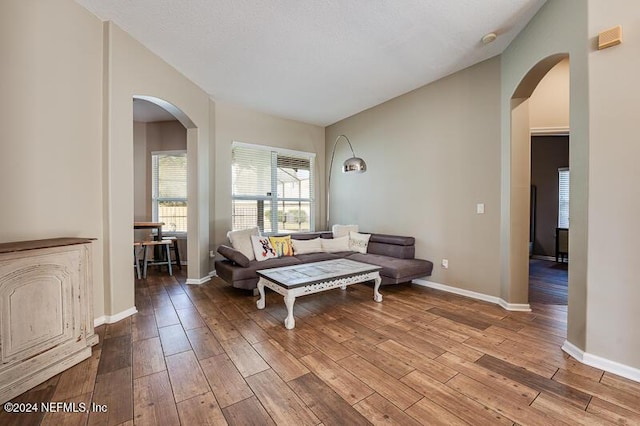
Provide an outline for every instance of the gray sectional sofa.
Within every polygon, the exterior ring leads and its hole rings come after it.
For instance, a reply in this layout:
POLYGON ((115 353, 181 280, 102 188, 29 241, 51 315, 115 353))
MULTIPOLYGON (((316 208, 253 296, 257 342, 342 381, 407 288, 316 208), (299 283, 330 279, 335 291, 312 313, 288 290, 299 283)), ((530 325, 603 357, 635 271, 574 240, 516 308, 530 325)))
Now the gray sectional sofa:
MULTIPOLYGON (((279 257, 262 261, 250 260, 240 252, 227 245, 221 245, 217 250, 224 258, 215 261, 215 271, 220 278, 237 288, 246 289, 257 289, 258 276, 256 270, 308 263, 340 258, 344 258, 376 265, 382 267, 380 274, 383 285, 402 283, 430 275, 433 268, 433 263, 427 260, 415 259, 415 239, 410 237, 380 234, 371 234, 366 253, 359 253, 350 251, 330 253, 322 252, 279 257)), ((292 233, 291 239, 333 238, 332 232, 292 233)))

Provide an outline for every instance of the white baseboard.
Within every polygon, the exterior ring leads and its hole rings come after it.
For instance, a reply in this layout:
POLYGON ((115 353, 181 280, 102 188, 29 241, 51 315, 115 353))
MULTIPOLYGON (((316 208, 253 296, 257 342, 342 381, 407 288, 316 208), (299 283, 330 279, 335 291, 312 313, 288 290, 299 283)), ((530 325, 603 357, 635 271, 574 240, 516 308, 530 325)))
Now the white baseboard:
POLYGON ((498 304, 506 310, 511 311, 527 312, 531 312, 531 308, 529 304, 519 304, 509 303, 504 300, 505 299, 499 298, 498 299, 498 304))
POLYGON ((134 305, 133 307, 114 315, 104 315, 100 317, 94 319, 94 327, 96 327, 105 324, 112 324, 137 313, 138 312, 134 305))
POLYGON ((217 273, 216 270, 213 270, 209 273, 209 277, 217 277, 217 273))
POLYGON ((211 280, 211 276, 207 276, 199 279, 194 279, 190 278, 186 280, 186 284, 200 285, 205 283, 211 280))
POLYGON ((565 341, 561 349, 574 358, 582 363, 598 369, 618 375, 637 382, 640 382, 640 369, 632 367, 586 352, 582 350, 568 341, 565 341))
POLYGON ((411 282, 413 283, 422 286, 447 292, 463 296, 496 304, 509 311, 519 311, 530 312, 531 310, 529 304, 515 304, 509 303, 498 297, 450 286, 421 279, 416 279, 411 282))

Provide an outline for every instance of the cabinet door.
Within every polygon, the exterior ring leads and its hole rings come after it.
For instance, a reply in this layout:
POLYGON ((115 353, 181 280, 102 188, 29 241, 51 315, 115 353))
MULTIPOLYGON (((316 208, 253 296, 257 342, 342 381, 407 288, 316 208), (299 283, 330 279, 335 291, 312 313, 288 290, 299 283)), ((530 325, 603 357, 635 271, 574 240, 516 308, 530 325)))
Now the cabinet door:
POLYGON ((1 363, 5 364, 20 360, 24 360, 67 342, 81 338, 81 313, 79 307, 80 287, 79 250, 44 249, 35 255, 32 251, 29 255, 0 261, 0 333, 1 363))

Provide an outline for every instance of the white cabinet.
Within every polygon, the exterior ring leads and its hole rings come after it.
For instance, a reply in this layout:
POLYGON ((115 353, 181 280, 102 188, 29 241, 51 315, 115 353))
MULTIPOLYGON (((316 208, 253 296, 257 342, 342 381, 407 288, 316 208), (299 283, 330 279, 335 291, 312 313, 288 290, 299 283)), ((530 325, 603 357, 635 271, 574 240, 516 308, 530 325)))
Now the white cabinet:
POLYGON ((0 244, 0 402, 4 402, 24 392, 83 360, 91 356, 91 346, 98 342, 98 336, 94 333, 91 267, 91 240, 76 238, 61 238, 56 239, 0 244))

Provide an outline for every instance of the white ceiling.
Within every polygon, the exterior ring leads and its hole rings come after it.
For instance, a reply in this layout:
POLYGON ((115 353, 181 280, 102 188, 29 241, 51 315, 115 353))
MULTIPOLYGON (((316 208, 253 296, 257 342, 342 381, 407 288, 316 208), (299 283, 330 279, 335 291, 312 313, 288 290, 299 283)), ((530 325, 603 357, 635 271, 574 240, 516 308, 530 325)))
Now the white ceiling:
POLYGON ((541 7, 546 0, 185 0, 76 0, 103 20, 111 20, 210 94, 214 100, 228 102, 276 115, 322 126, 328 125, 474 64, 501 53, 541 7), (497 41, 487 45, 481 44, 480 37, 489 32, 498 33, 497 41))

